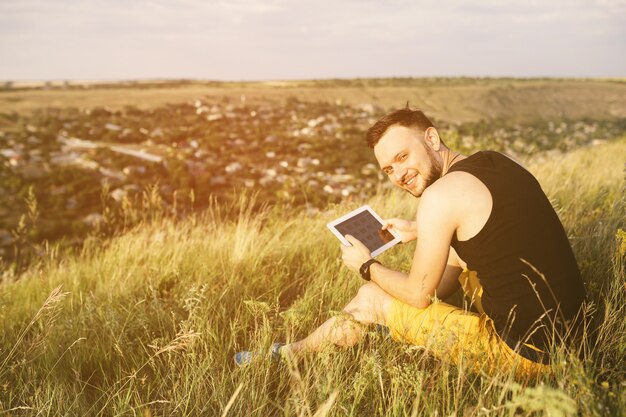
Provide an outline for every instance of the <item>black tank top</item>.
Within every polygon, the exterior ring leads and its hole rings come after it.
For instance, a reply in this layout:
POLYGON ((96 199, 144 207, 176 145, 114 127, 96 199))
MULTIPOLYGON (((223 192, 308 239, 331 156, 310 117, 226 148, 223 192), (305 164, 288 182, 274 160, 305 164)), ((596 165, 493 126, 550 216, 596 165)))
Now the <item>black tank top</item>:
MULTIPOLYGON (((477 272, 483 289, 482 304, 486 314, 493 320, 497 331, 510 346, 523 347, 523 343, 528 343, 547 351, 555 335, 563 334, 565 328, 577 313, 585 297, 585 291, 574 255, 562 225, 554 209, 536 179, 525 169, 504 155, 491 151, 482 151, 475 154, 453 165, 448 172, 463 171, 475 176, 487 187, 492 197, 492 210, 486 223, 479 233, 467 241, 458 241, 455 233, 451 244, 470 269, 477 272)), ((525 349, 518 349, 522 355, 537 361, 536 356, 524 354, 525 349)), ((539 360, 545 363, 548 358, 543 358, 539 360)))

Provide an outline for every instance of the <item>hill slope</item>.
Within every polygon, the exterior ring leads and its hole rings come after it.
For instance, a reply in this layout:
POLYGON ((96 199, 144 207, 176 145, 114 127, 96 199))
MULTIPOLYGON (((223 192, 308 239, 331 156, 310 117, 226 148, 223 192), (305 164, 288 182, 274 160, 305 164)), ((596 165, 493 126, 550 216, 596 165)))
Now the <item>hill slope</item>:
POLYGON ((198 98, 205 98, 210 102, 216 102, 225 97, 238 102, 244 96, 248 103, 285 101, 289 96, 305 101, 341 102, 352 105, 370 103, 386 108, 402 108, 408 100, 413 107, 420 108, 438 120, 450 123, 459 123, 483 120, 501 119, 521 123, 541 120, 554 120, 587 118, 599 120, 626 117, 626 83, 618 80, 586 79, 525 79, 418 78, 414 79, 373 79, 232 83, 171 83, 140 85, 108 85, 104 88, 94 85, 66 90, 0 90, 0 113, 29 112, 37 108, 92 107, 98 106, 116 109, 131 105, 143 108, 157 107, 169 103, 189 102, 198 98))
MULTIPOLYGON (((0 371, 0 410, 27 413, 83 415, 220 415, 230 408, 230 415, 310 415, 319 409, 321 415, 407 415, 412 413, 451 415, 511 415, 517 410, 588 415, 623 415, 626 410, 626 353, 626 302, 623 284, 626 237, 619 229, 624 229, 623 167, 626 155, 626 138, 600 146, 583 148, 566 155, 527 161, 557 208, 575 250, 591 299, 606 307, 604 324, 599 341, 585 363, 562 351, 563 361, 555 365, 555 376, 534 387, 520 387, 509 380, 509 369, 494 377, 481 376, 431 359, 420 350, 383 339, 376 334, 354 349, 342 352, 331 349, 296 366, 274 368, 261 361, 246 369, 234 369, 231 355, 241 347, 266 348, 272 341, 298 338, 341 308, 360 285, 359 279, 341 266, 336 240, 325 229, 325 222, 363 202, 332 206, 322 214, 309 217, 288 208, 271 208, 262 213, 252 213, 244 197, 237 221, 225 221, 224 207, 213 207, 203 214, 178 222, 157 218, 102 246, 96 240, 86 245, 81 255, 58 262, 53 251, 16 282, 6 275, 0 289, 1 358, 0 371)), ((384 216, 413 217, 418 201, 395 191, 385 191, 369 203, 384 216)), ((384 253, 383 263, 399 269, 409 269, 412 244, 384 253)))

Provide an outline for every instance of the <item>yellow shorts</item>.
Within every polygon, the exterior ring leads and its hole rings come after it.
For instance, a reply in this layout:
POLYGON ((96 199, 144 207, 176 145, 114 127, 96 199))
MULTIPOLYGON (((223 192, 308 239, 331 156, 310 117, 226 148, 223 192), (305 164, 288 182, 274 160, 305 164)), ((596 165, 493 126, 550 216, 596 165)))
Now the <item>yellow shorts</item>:
MULTIPOLYGON (((497 372, 513 372, 517 379, 526 379, 550 373, 550 366, 535 362, 523 357, 512 350, 498 335, 491 319, 483 312, 480 300, 482 292, 476 273, 472 271, 464 271, 459 278, 465 292, 480 313, 474 313, 437 300, 423 310, 394 299, 389 312, 387 323, 394 339, 411 344, 425 347, 430 352, 443 361, 468 367, 478 372, 483 371, 493 375, 497 372)), ((526 344, 528 348, 539 350, 533 346, 526 344)))

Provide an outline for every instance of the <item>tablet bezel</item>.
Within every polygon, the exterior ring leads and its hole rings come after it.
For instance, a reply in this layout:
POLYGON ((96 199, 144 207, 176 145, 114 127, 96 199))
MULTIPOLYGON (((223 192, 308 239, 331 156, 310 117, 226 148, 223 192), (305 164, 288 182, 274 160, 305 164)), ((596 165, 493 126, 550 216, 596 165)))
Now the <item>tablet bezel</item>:
MULTIPOLYGON (((327 226, 332 233, 346 246, 352 246, 339 231, 335 226, 340 223, 353 217, 358 214, 362 213, 363 211, 367 211, 377 220, 383 225, 383 219, 368 205, 364 205, 328 223, 327 226)), ((371 256, 375 257, 390 248, 401 242, 401 238, 391 229, 387 229, 394 237, 394 239, 371 252, 371 256)))

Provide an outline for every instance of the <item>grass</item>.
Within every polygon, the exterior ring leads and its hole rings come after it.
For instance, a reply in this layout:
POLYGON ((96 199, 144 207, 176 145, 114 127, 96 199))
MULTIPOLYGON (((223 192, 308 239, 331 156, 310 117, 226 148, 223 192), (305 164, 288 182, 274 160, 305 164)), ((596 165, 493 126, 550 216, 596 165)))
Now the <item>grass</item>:
MULTIPOLYGON (((270 207, 255 213, 247 195, 232 207, 213 206, 202 214, 179 221, 157 216, 107 243, 92 239, 78 255, 60 258, 51 249, 42 255, 42 260, 19 278, 6 276, 0 287, 0 412, 9 415, 79 415, 350 416, 373 415, 407 416, 426 415, 487 416, 539 415, 560 416, 625 415, 626 407, 626 289, 623 282, 626 239, 624 232, 624 170, 626 138, 606 144, 526 162, 556 206, 572 243, 591 299, 601 308, 604 319, 596 345, 587 346, 583 360, 575 353, 560 348, 554 376, 525 387, 514 382, 508 369, 492 376, 471 372, 469 365, 456 367, 430 357, 418 348, 393 342, 374 332, 356 347, 346 350, 329 349, 298 363, 277 367, 260 360, 243 370, 233 365, 233 353, 243 348, 266 349, 274 340, 297 340, 340 309, 361 285, 358 277, 341 266, 337 240, 325 229, 326 222, 365 202, 348 202, 308 217, 287 207, 270 207)), ((369 204, 385 216, 413 217, 418 201, 398 191, 382 190, 369 204)), ((394 268, 408 270, 413 249, 411 244, 384 253, 381 261, 394 268)))

